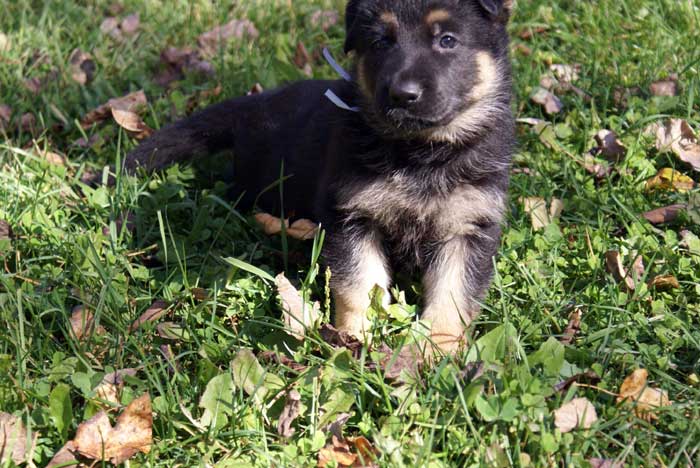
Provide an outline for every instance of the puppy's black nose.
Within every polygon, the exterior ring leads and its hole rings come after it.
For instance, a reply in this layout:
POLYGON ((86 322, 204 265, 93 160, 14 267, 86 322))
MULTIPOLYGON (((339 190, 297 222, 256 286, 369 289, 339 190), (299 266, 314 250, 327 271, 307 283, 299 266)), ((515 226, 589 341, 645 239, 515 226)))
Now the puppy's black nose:
POLYGON ((407 107, 418 102, 422 96, 423 90, 422 86, 416 81, 407 80, 405 81, 398 81, 391 85, 389 92, 391 103, 396 106, 403 107, 407 107))

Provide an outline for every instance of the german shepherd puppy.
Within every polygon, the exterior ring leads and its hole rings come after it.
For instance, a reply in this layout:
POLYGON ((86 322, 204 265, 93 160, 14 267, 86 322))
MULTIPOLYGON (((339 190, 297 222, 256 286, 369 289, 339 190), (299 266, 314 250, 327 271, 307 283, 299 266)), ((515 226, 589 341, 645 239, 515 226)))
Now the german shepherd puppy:
POLYGON ((346 12, 346 53, 354 53, 352 80, 298 82, 270 92, 225 101, 158 131, 125 158, 128 171, 142 166, 150 170, 204 154, 231 148, 234 156, 233 189, 243 195, 243 205, 257 204, 267 212, 280 214, 279 197, 275 192, 257 195, 280 178, 281 166, 286 177, 283 186, 285 212, 319 221, 328 233, 323 257, 331 270, 336 327, 362 339, 370 329, 366 313, 375 284, 387 291, 396 270, 421 272, 425 297, 421 316, 430 326, 431 342, 444 352, 455 351, 463 339, 465 327, 476 317, 493 273, 492 259, 497 250, 506 203, 511 155, 514 148, 514 121, 511 109, 512 88, 506 27, 513 0, 350 0, 346 12), (324 95, 329 89, 340 99, 334 103, 324 95))

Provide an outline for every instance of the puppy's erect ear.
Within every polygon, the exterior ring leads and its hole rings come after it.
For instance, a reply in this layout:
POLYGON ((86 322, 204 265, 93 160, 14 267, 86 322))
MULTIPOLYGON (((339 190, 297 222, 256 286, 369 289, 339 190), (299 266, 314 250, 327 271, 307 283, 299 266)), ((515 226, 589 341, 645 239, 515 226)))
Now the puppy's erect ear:
POLYGON ((359 6, 362 0, 350 0, 347 5, 346 10, 345 26, 346 30, 346 37, 344 46, 344 50, 346 54, 356 49, 356 45, 358 32, 358 25, 357 25, 359 13, 359 6))
POLYGON ((509 17, 514 5, 515 0, 479 0, 479 2, 484 9, 490 14, 495 17, 505 19, 509 17))

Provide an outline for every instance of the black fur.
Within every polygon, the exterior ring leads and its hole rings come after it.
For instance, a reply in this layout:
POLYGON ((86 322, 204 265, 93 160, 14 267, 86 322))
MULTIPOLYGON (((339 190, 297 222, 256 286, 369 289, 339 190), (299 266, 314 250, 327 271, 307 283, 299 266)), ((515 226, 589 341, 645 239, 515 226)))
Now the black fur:
MULTIPOLYGON (((355 52, 357 67, 353 74, 356 81, 304 81, 262 94, 228 100, 163 129, 135 149, 126 159, 127 168, 158 169, 175 162, 224 149, 233 149, 235 172, 232 180, 235 191, 245 193, 244 202, 249 207, 263 189, 279 179, 282 162, 287 178, 284 183, 285 212, 319 221, 328 232, 324 256, 331 269, 335 294, 363 294, 352 289, 366 271, 356 247, 369 239, 378 242, 377 258, 385 258, 387 269, 417 270, 426 275, 428 302, 443 304, 448 300, 432 296, 446 293, 433 283, 450 280, 440 273, 460 272, 459 289, 460 320, 467 323, 478 311, 477 303, 484 295, 492 274, 492 258, 497 249, 514 142, 514 126, 510 109, 511 83, 505 20, 510 12, 506 0, 351 0, 347 6, 345 50, 355 52), (340 109, 323 96, 329 88, 349 104, 361 106, 361 112, 355 113, 340 109), (442 133, 435 130, 452 125, 479 105, 485 110, 462 120, 468 123, 463 131, 442 133), (427 25, 426 14, 437 9, 445 12, 436 24, 427 25), (483 83, 484 65, 492 64, 490 83, 483 83), (450 252, 463 252, 462 258, 450 258, 450 252)), ((262 210, 276 214, 280 212, 278 191, 271 191, 256 200, 262 210)))

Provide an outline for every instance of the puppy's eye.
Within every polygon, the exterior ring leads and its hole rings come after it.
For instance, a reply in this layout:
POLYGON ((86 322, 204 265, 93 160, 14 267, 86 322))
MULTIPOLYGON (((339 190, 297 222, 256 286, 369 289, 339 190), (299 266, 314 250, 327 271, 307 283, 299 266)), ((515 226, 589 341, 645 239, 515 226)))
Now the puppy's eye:
POLYGON ((372 45, 375 50, 379 50, 388 48, 392 46, 394 41, 390 38, 386 37, 373 41, 372 45))
POLYGON ((458 43, 457 39, 453 36, 449 35, 445 35, 441 37, 439 44, 441 48, 446 49, 452 49, 456 47, 458 43))

